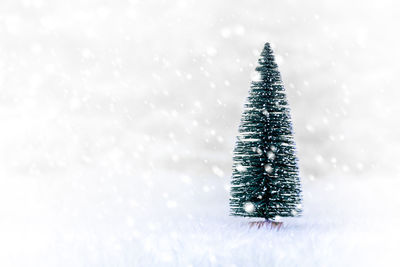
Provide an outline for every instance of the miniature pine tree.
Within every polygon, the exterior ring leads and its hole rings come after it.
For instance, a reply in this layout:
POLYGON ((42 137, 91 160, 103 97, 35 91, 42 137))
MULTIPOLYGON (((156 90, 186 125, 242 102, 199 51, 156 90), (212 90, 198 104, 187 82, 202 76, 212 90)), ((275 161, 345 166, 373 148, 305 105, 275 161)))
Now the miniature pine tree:
POLYGON ((249 217, 260 217, 270 221, 281 217, 298 216, 301 211, 301 190, 290 112, 282 80, 269 43, 266 43, 259 59, 259 64, 256 68, 259 78, 252 81, 248 99, 243 112, 233 158, 233 168, 230 204, 231 215, 249 217))

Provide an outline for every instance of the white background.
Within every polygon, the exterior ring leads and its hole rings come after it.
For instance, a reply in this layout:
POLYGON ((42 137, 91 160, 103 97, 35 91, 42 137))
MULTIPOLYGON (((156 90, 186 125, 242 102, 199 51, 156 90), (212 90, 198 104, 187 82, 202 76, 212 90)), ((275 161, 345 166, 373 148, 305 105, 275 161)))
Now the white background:
POLYGON ((247 266, 265 264, 280 266, 334 266, 350 262, 363 264, 394 260, 393 233, 397 228, 399 204, 396 192, 399 185, 399 63, 399 4, 394 1, 208 1, 88 1, 2 0, 0 4, 0 167, 0 261, 3 266, 177 266, 247 266), (246 238, 246 227, 227 217, 232 153, 240 117, 257 59, 265 42, 272 44, 291 106, 305 199, 305 216, 292 224, 282 234, 272 233, 272 249, 253 247, 260 237, 260 232, 252 232, 246 238), (183 249, 203 241, 203 250, 183 249), (289 255, 276 248, 288 246, 283 240, 289 241, 289 255), (216 238, 214 230, 233 229, 216 238), (365 235, 372 238, 370 243, 361 240, 365 235), (357 261, 357 255, 366 257, 365 262, 357 261), (186 230, 197 236, 187 239, 186 230), (349 245, 346 253, 338 248, 349 245), (386 233, 379 234, 383 223, 386 233))

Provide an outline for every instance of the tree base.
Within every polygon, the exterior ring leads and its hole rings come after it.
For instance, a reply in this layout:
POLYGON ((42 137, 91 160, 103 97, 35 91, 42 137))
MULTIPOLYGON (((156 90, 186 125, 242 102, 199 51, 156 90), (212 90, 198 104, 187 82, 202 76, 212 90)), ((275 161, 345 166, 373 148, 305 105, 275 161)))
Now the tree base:
POLYGON ((275 229, 280 230, 283 224, 283 222, 276 222, 268 220, 264 220, 266 221, 249 222, 249 224, 250 228, 254 227, 258 227, 256 228, 259 229, 263 227, 271 229, 275 229))

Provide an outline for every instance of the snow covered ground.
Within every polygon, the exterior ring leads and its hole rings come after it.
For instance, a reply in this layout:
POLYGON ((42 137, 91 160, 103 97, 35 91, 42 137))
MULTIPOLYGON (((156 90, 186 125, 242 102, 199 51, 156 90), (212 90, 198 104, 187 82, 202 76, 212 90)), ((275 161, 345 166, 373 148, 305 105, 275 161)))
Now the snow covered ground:
POLYGON ((398 152, 400 148, 399 64, 398 3, 390 0, 372 1, 287 0, 277 1, 251 0, 245 1, 141 0, 91 1, 2 0, 0 4, 0 266, 398 266, 400 164, 398 152), (272 43, 291 105, 304 189, 304 217, 285 221, 285 228, 279 231, 248 229, 245 219, 228 217, 228 196, 234 139, 255 63, 263 45, 267 41, 272 43))
MULTIPOLYGON (((1 211, 9 217, 1 222, 1 253, 0 261, 2 266, 399 266, 398 247, 400 218, 399 214, 400 202, 398 196, 399 179, 357 179, 336 179, 306 184, 304 190, 305 204, 305 215, 300 218, 286 220, 281 230, 248 228, 247 219, 227 217, 227 192, 219 189, 223 187, 223 181, 212 185, 217 190, 178 197, 176 193, 159 186, 153 188, 151 196, 141 198, 143 202, 135 202, 136 195, 132 195, 132 189, 121 187, 115 191, 111 188, 90 195, 90 189, 75 188, 71 185, 63 184, 63 193, 53 188, 40 191, 40 186, 31 184, 22 192, 16 188, 11 197, 4 191, 1 195, 9 202, 26 199, 11 211, 1 211), (164 190, 171 195, 162 196, 164 190)), ((181 189, 181 180, 170 177, 172 183, 181 189)))

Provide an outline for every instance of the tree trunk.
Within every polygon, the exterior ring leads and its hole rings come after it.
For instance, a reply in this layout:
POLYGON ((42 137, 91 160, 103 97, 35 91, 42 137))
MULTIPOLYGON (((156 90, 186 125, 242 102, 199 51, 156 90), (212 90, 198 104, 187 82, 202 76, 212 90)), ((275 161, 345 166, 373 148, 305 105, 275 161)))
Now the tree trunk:
POLYGON ((271 229, 275 229, 280 230, 283 224, 283 222, 276 222, 268 220, 264 220, 266 221, 249 222, 249 224, 250 228, 255 227, 257 227, 257 229, 264 227, 271 229))

